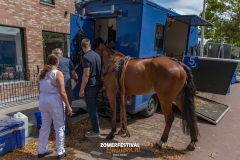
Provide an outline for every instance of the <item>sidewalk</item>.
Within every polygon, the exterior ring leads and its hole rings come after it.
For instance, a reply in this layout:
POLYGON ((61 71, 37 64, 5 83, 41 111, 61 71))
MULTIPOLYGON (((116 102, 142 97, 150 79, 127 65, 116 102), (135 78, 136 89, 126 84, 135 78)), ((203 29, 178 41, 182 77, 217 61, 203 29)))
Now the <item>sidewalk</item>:
MULTIPOLYGON (((38 137, 38 130, 36 126, 36 119, 34 115, 35 112, 38 111, 38 101, 34 101, 36 102, 32 102, 24 104, 17 105, 2 109, 0 109, 1 114, 0 118, 7 116, 13 117, 13 116, 16 112, 20 112, 27 116, 28 118, 28 125, 29 135, 26 139, 26 144, 27 144, 32 141, 37 139, 38 137)), ((80 108, 78 107, 86 108, 85 102, 82 100, 76 100, 78 101, 73 101, 72 106, 73 112, 77 111, 80 108)), ((70 118, 70 122, 73 123, 74 123, 88 117, 88 114, 82 114, 84 115, 79 115, 73 118, 70 118)))
MULTIPOLYGON (((111 124, 111 120, 106 118, 100 118, 101 130, 101 137, 98 139, 93 138, 86 141, 81 141, 71 144, 71 146, 74 151, 69 158, 76 159, 116 159, 120 160, 125 159, 154 159, 158 157, 165 159, 198 160, 210 160, 214 159, 218 160, 233 159, 239 159, 240 154, 239 149, 240 145, 239 144, 240 138, 238 134, 240 131, 240 125, 237 124, 240 122, 240 115, 239 117, 240 110, 239 103, 240 83, 231 85, 230 95, 218 95, 212 94, 209 98, 218 102, 232 106, 230 109, 217 125, 214 125, 198 117, 198 124, 200 132, 199 142, 197 144, 196 150, 182 154, 190 140, 189 136, 183 134, 180 121, 181 121, 179 111, 174 111, 175 119, 169 135, 168 145, 173 148, 156 149, 158 156, 149 149, 149 143, 158 141, 163 131, 165 124, 164 118, 159 107, 157 111, 152 117, 146 118, 143 117, 139 114, 132 115, 132 119, 128 123, 128 127, 131 137, 127 138, 123 138, 118 135, 115 136, 114 140, 109 141, 105 139, 110 130, 111 124), (141 147, 141 153, 132 153, 125 157, 119 157, 107 154, 105 148, 100 148, 100 142, 109 143, 125 142, 132 143, 139 143, 141 147)), ((29 131, 31 127, 31 137, 25 139, 27 143, 37 139, 37 133, 36 125, 34 114, 38 109, 38 102, 34 102, 27 104, 21 105, 0 110, 3 114, 11 116, 17 111, 20 111, 29 117, 29 131)), ((85 102, 81 100, 73 102, 73 110, 76 111, 80 106, 85 108, 85 102)), ((67 137, 67 142, 71 139, 75 139, 75 136, 82 134, 83 137, 86 130, 81 130, 81 132, 73 133, 67 137)), ((81 120, 88 116, 88 114, 83 115, 70 119, 73 123, 81 120)), ((25 160, 29 160, 36 159, 36 154, 24 159, 25 160)), ((90 125, 90 122, 82 125, 90 125)), ((49 159, 53 158, 53 156, 47 158, 49 159)), ((86 121, 84 120, 80 122, 86 121)), ((77 128, 83 127, 81 126, 77 128)), ((118 128, 119 130, 119 123, 118 128)))
MULTIPOLYGON (((169 139, 168 148, 167 146, 162 150, 155 147, 153 151, 149 146, 153 143, 160 139, 162 133, 165 125, 164 117, 159 108, 155 114, 152 117, 146 118, 139 114, 132 115, 132 119, 128 123, 128 127, 131 137, 122 138, 119 134, 115 136, 114 140, 106 140, 105 138, 110 131, 111 127, 111 119, 105 118, 100 117, 101 132, 101 136, 98 138, 92 138, 86 139, 84 135, 91 127, 89 119, 83 119, 89 115, 88 114, 82 115, 70 119, 73 123, 76 122, 73 130, 74 132, 67 136, 65 140, 66 149, 70 151, 70 155, 65 159, 77 160, 81 159, 91 160, 104 159, 121 160, 130 159, 134 160, 151 159, 156 159, 159 156, 168 159, 173 159, 173 157, 179 159, 183 153, 182 148, 186 147, 190 140, 189 137, 183 134, 181 129, 180 122, 179 113, 177 112, 170 135, 169 139), (140 152, 128 151, 124 154, 114 154, 114 151, 112 154, 107 152, 106 148, 101 148, 99 143, 139 143, 140 148, 140 152), (176 150, 171 148, 171 146, 175 146, 176 150), (155 154, 157 151, 158 156, 155 154), (77 127, 77 131, 75 130, 77 127)), ((28 115, 32 133, 29 138, 26 139, 26 144, 35 141, 38 137, 37 130, 35 125, 35 121, 34 112, 38 110, 37 106, 38 102, 33 103, 24 105, 20 105, 13 108, 9 108, 4 111, 6 115, 12 116, 16 111, 20 110, 24 114, 28 115)), ((29 146, 32 147, 34 151, 29 151, 31 148, 26 148, 25 152, 21 151, 18 152, 19 156, 23 156, 28 152, 30 152, 28 156, 23 158, 23 160, 28 160, 37 159, 36 149, 37 143, 29 146)), ((86 103, 81 100, 73 102, 73 109, 74 111, 78 109, 78 106, 84 107, 86 103)), ((46 157, 45 159, 55 159, 56 152, 46 157)), ((117 131, 120 128, 119 123, 117 125, 117 131)), ((55 145, 53 145, 52 149, 55 150, 55 145)), ((51 146, 53 144, 50 140, 49 142, 51 146)), ((13 152, 8 154, 12 154, 16 157, 13 152)), ((53 136, 51 139, 54 140, 53 136)))
POLYGON ((212 124, 198 117, 198 124, 200 124, 199 128, 200 132, 199 142, 197 144, 196 151, 190 152, 186 155, 182 157, 182 160, 213 160, 211 159, 218 160, 234 160, 239 159, 240 153, 239 149, 240 147, 240 135, 239 137, 240 129, 240 124, 239 126, 240 118, 240 105, 239 101, 240 87, 240 83, 230 85, 230 94, 226 95, 222 95, 212 94, 209 98, 220 103, 225 104, 231 106, 230 110, 226 114, 220 121, 217 125, 212 124))

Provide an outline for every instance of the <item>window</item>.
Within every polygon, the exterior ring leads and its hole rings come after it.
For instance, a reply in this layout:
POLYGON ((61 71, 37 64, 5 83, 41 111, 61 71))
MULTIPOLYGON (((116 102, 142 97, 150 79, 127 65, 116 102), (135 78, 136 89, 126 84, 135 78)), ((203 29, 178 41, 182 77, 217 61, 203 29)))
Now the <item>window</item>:
POLYGON ((12 73, 17 72, 22 72, 24 69, 25 64, 24 62, 23 51, 24 41, 22 29, 10 27, 0 26, 0 81, 3 79, 18 79, 19 77, 12 73))
POLYGON ((47 4, 54 5, 54 0, 40 0, 40 4, 42 1, 43 4, 47 4))
POLYGON ((162 25, 157 24, 156 26, 155 41, 155 45, 154 49, 157 50, 163 49, 163 42, 164 38, 163 33, 164 35, 164 26, 162 25))
POLYGON ((56 48, 61 48, 63 52, 63 56, 67 58, 70 58, 70 36, 67 34, 58 33, 50 32, 43 32, 43 39, 44 61, 46 62, 47 57, 50 53, 51 55, 52 50, 56 48))
POLYGON ((75 2, 76 4, 82 2, 84 0, 75 0, 75 2))

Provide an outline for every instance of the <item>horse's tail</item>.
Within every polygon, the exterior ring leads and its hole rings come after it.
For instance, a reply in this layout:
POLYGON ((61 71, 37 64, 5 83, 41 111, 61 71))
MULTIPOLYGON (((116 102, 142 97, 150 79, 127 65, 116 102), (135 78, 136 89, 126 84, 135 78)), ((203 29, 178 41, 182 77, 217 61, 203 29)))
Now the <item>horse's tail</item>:
POLYGON ((197 137, 199 134, 199 132, 197 124, 197 119, 195 111, 195 106, 194 99, 196 91, 196 89, 193 80, 193 76, 191 71, 189 67, 184 64, 182 64, 183 67, 187 74, 187 83, 186 83, 184 91, 185 91, 184 102, 182 113, 182 126, 183 132, 188 134, 189 136, 189 132, 192 139, 193 140, 197 141, 197 137))

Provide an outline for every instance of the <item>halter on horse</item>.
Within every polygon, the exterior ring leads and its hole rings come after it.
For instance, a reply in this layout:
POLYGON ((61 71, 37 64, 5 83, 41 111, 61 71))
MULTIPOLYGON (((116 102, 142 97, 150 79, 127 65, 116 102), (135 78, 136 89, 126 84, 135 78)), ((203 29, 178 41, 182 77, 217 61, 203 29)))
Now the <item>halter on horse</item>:
POLYGON ((104 45, 100 44, 96 49, 96 50, 102 59, 105 73, 103 75, 103 83, 105 87, 112 112, 112 130, 106 138, 109 139, 113 139, 116 128, 116 97, 118 86, 118 82, 119 80, 122 88, 118 91, 124 96, 121 96, 121 127, 120 134, 128 135, 126 118, 125 109, 125 94, 130 95, 137 95, 146 94, 155 91, 160 102, 162 111, 165 117, 166 126, 160 140, 156 143, 161 147, 163 142, 167 142, 170 129, 174 119, 172 108, 172 103, 175 102, 182 113, 182 128, 184 133, 190 134, 191 140, 190 144, 186 148, 190 150, 195 150, 195 143, 199 134, 196 119, 195 106, 194 104, 195 88, 191 71, 186 65, 178 61, 163 56, 161 57, 141 59, 128 59, 124 61, 124 65, 121 76, 120 78, 116 78, 115 69, 124 58, 125 56, 120 52, 115 53, 104 45))

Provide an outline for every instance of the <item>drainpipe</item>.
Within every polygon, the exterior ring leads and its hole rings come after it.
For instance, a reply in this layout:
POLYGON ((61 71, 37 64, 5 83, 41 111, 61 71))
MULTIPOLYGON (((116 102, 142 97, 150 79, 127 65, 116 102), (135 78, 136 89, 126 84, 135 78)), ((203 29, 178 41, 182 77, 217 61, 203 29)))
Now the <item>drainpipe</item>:
MULTIPOLYGON (((201 42, 200 53, 200 57, 203 57, 204 47, 204 26, 202 26, 201 37, 201 42)), ((204 0, 203 5, 202 19, 206 20, 205 19, 205 7, 206 1, 204 0)))

